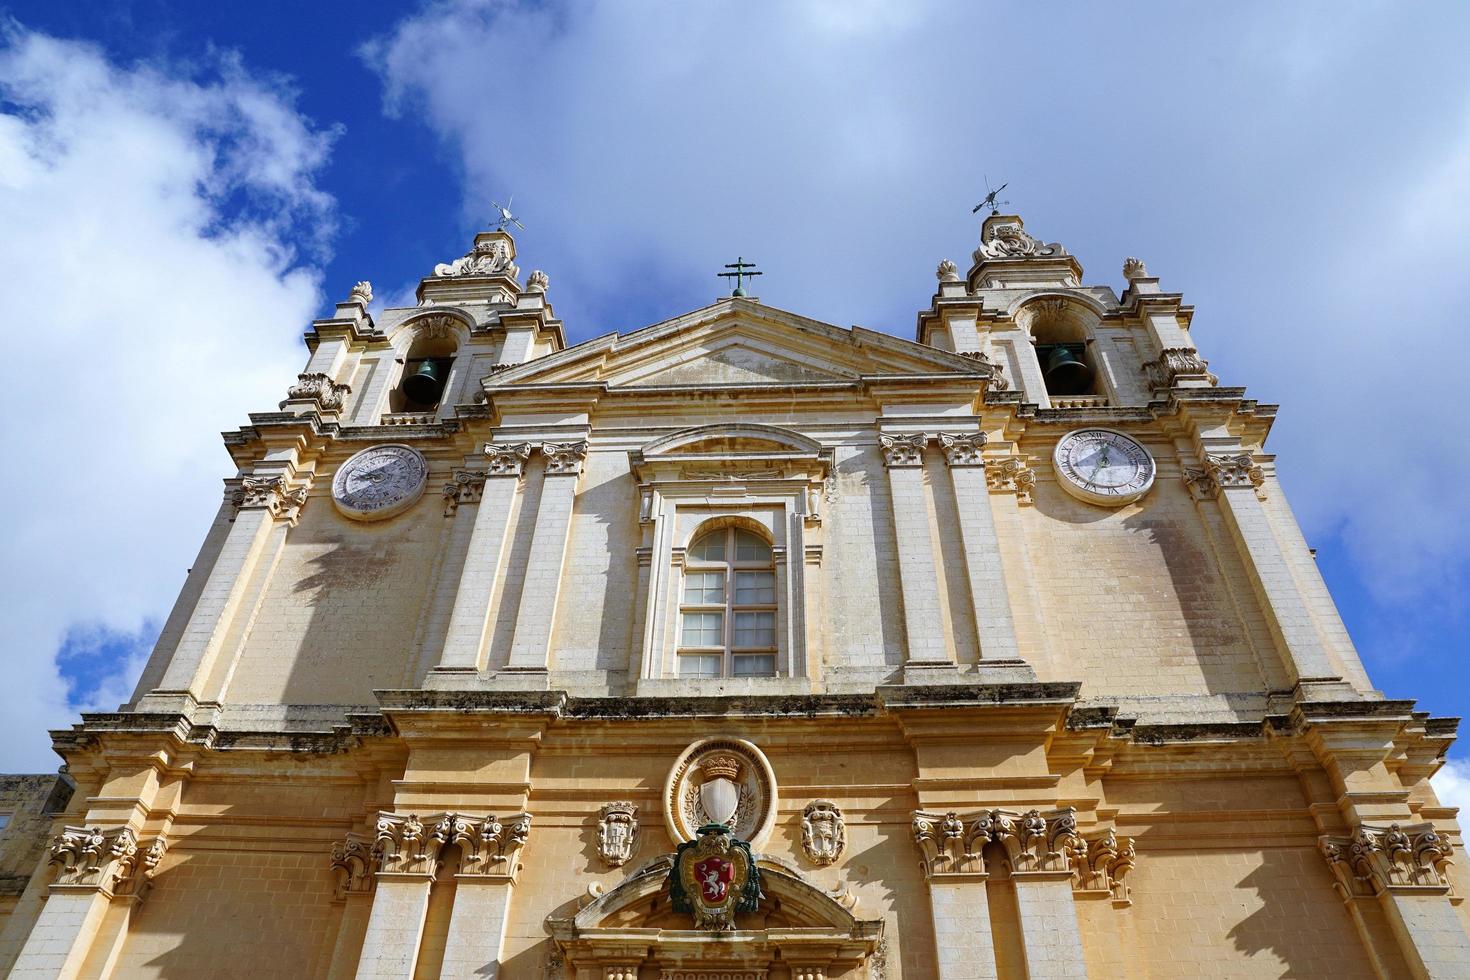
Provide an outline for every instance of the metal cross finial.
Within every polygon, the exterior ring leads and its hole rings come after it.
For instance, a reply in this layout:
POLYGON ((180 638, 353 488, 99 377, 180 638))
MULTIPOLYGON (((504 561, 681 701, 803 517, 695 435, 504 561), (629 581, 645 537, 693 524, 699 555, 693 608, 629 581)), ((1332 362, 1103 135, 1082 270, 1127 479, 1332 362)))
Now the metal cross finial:
POLYGON ((998 214, 1000 205, 1009 205, 1010 201, 997 201, 998 194, 1008 186, 1008 182, 992 190, 986 177, 986 184, 988 193, 984 200, 972 209, 972 214, 977 212, 986 207, 990 207, 992 215, 998 214))
POLYGON ((497 202, 491 201, 492 207, 497 213, 497 219, 493 230, 504 231, 507 225, 512 224, 520 230, 524 230, 524 226, 518 218, 511 212, 510 207, 513 200, 512 195, 503 206, 497 202))
POLYGON ((736 270, 732 272, 721 272, 716 275, 720 277, 734 278, 737 285, 731 295, 737 297, 743 297, 747 295, 743 285, 744 279, 762 275, 761 271, 752 271, 755 267, 755 263, 745 263, 742 256, 737 256, 737 263, 725 264, 725 268, 736 270))

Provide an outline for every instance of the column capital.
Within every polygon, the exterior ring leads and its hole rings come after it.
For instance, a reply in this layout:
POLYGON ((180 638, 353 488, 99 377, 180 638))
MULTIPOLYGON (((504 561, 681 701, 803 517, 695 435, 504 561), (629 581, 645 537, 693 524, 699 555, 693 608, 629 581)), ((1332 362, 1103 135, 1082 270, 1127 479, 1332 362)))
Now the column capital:
POLYGON ((157 836, 145 847, 140 847, 136 832, 126 826, 104 830, 94 827, 67 826, 52 840, 47 863, 58 866, 58 874, 51 888, 58 891, 71 890, 99 891, 108 896, 123 895, 141 899, 146 893, 168 845, 165 836, 157 836))
POLYGON ((1090 855, 1089 843, 1078 833, 1074 807, 1045 810, 988 809, 969 814, 914 811, 911 829, 927 878, 984 878, 983 849, 992 842, 1003 846, 1008 854, 1013 877, 1071 876, 1074 887, 1083 890, 1107 889, 1117 896, 1115 889, 1134 864, 1135 854, 1132 842, 1107 830, 1097 842, 1097 855, 1090 855))
POLYGON ((1223 454, 1205 453, 1202 467, 1185 467, 1183 479, 1192 497, 1197 500, 1214 499, 1222 489, 1253 489, 1258 497, 1262 497, 1261 487, 1264 482, 1264 472, 1249 452, 1223 454))
POLYGON ((377 875, 420 876, 432 881, 436 876, 440 853, 446 846, 457 845, 461 849, 460 877, 472 877, 513 882, 519 870, 515 857, 528 839, 531 817, 524 811, 501 818, 448 812, 435 813, 421 819, 417 814, 402 815, 384 811, 378 814, 375 840, 369 857, 364 858, 357 843, 366 839, 350 834, 345 844, 334 846, 332 859, 334 868, 338 867, 339 846, 349 884, 354 873, 366 874, 370 866, 377 875))
POLYGON ((922 459, 929 437, 924 433, 915 433, 908 435, 893 435, 879 434, 879 440, 886 468, 913 468, 922 466, 922 459))
POLYGON ((229 491, 231 503, 236 510, 265 509, 272 517, 294 522, 307 498, 307 486, 291 487, 282 475, 258 477, 244 477, 237 486, 232 486, 229 491))
POLYGON ((1430 822, 1406 826, 1361 824, 1350 838, 1326 835, 1319 838, 1319 848, 1337 879, 1335 886, 1344 901, 1358 897, 1372 897, 1386 892, 1449 895, 1450 885, 1447 870, 1451 849, 1450 842, 1438 834, 1430 822))
POLYGON ((1027 464, 1026 456, 1008 456, 990 459, 986 462, 985 469, 988 489, 993 492, 1014 493, 1019 504, 1030 504, 1036 481, 1035 472, 1027 464))
POLYGON ((444 485, 443 496, 445 500, 445 517, 453 516, 461 504, 479 503, 483 495, 484 485, 488 475, 485 471, 462 469, 458 469, 453 472, 453 481, 444 485))
POLYGON ((338 877, 334 898, 342 899, 351 894, 366 894, 372 892, 379 864, 379 857, 372 840, 365 835, 354 833, 347 833, 345 840, 333 844, 330 857, 330 867, 338 877))
POLYGON ((583 440, 563 443, 544 442, 539 446, 544 455, 547 475, 566 475, 579 476, 588 450, 588 442, 583 440))
POLYGON ((484 451, 489 460, 486 475, 500 477, 520 477, 524 470, 524 466, 534 446, 528 442, 509 444, 485 444, 484 451))
POLYGON ((982 451, 987 441, 987 435, 982 432, 963 434, 953 434, 941 432, 937 437, 947 465, 951 467, 970 466, 984 466, 982 451))

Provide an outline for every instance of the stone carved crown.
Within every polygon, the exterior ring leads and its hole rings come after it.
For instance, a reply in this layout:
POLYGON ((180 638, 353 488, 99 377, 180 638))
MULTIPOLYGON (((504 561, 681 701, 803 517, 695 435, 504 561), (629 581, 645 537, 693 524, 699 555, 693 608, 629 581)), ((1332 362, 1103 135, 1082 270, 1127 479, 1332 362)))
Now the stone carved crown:
POLYGON ((700 764, 701 769, 709 779, 724 778, 733 782, 738 779, 741 768, 740 760, 733 755, 719 754, 710 756, 702 760, 700 764))

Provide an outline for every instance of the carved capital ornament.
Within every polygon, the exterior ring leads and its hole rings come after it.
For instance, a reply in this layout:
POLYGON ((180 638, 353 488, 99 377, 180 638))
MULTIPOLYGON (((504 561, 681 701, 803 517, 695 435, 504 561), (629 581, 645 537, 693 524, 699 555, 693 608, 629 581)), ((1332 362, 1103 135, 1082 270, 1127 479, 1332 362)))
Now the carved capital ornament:
POLYGON ((922 432, 909 435, 878 435, 885 466, 889 468, 914 468, 922 466, 923 454, 928 442, 928 436, 922 432))

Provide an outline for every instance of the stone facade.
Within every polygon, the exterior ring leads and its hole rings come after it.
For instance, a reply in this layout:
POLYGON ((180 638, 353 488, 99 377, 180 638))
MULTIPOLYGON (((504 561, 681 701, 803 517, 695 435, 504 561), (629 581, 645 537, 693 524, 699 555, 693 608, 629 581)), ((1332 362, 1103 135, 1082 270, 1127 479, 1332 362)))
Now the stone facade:
POLYGON ((237 470, 131 702, 53 735, 79 792, 60 813, 0 935, 0 967, 21 978, 265 977, 544 980, 1275 976, 1454 977, 1470 975, 1460 828, 1429 786, 1457 727, 1372 688, 1283 496, 1266 440, 1275 411, 1212 375, 1189 334, 1191 309, 1130 258, 1124 292, 1090 284, 1066 247, 1033 238, 1018 216, 987 217, 968 273, 946 260, 914 341, 808 319, 738 296, 637 331, 566 346, 544 273, 521 279, 511 236, 490 231, 419 285, 417 306, 368 315, 366 282, 306 334, 311 356, 279 407, 225 437, 237 470), (1063 438, 1082 455, 1053 462, 1063 438))

